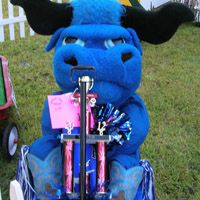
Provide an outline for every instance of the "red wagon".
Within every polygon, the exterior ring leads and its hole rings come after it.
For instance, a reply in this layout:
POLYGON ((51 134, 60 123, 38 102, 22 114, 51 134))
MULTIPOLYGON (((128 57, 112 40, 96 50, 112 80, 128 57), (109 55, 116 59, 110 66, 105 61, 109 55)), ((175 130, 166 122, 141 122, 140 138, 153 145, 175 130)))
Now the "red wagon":
MULTIPOLYGON (((1 84, 0 93, 1 100, 0 105, 0 121, 7 120, 8 118, 8 114, 7 110, 14 102, 14 94, 11 81, 10 76, 8 69, 8 61, 5 57, 1 56, 0 57, 0 82, 1 80, 0 86, 1 84)), ((9 158, 13 157, 17 149, 18 139, 18 130, 16 124, 12 122, 8 122, 8 123, 4 129, 3 128, 2 141, 2 146, 5 153, 8 158, 9 158)))

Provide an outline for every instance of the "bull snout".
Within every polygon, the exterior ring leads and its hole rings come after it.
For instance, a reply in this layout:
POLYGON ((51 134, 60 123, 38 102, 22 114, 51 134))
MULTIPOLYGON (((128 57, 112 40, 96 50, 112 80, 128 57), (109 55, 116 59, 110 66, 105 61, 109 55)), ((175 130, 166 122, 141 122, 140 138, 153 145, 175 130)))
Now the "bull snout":
MULTIPOLYGON (((95 68, 95 82, 105 82, 113 84, 120 85, 124 87, 131 87, 134 83, 135 75, 139 73, 135 72, 141 68, 135 66, 140 66, 141 55, 138 50, 131 45, 127 44, 122 44, 124 45, 119 45, 113 48, 108 49, 104 48, 99 49, 95 48, 83 47, 76 45, 67 45, 57 49, 54 59, 55 59, 54 67, 56 71, 66 76, 70 74, 70 69, 74 66, 91 66, 95 68), (59 60, 62 63, 55 63, 59 60)), ((75 80, 79 76, 85 75, 85 72, 81 71, 75 74, 75 80)))
POLYGON ((77 45, 68 45, 60 47, 55 53, 54 60, 54 72, 56 80, 59 85, 65 92, 69 91, 73 91, 77 86, 77 81, 80 77, 85 76, 89 76, 94 79, 93 92, 98 93, 99 95, 98 101, 102 103, 105 102, 116 102, 127 95, 128 92, 135 90, 138 86, 140 81, 141 71, 141 55, 139 51, 131 45, 123 44, 110 49, 102 48, 101 49, 84 47, 80 47, 77 45), (87 66, 93 67, 96 69, 93 71, 88 71, 80 70, 76 71, 72 74, 70 73, 72 68, 78 66, 83 68, 87 66))

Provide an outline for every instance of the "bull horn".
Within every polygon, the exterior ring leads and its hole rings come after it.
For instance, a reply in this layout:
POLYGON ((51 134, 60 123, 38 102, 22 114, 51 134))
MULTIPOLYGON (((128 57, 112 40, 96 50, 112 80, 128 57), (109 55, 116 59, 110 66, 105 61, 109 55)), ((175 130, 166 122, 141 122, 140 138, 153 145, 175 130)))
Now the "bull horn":
POLYGON ((126 11, 126 13, 122 16, 121 20, 122 22, 122 26, 126 27, 130 27, 134 29, 137 33, 140 39, 147 42, 154 44, 159 44, 165 42, 171 38, 173 36, 177 29, 179 25, 185 22, 193 21, 194 17, 193 13, 189 8, 182 4, 178 3, 169 3, 159 9, 152 11, 147 11, 143 9, 132 7, 124 6, 126 11))
POLYGON ((26 14, 27 18, 29 24, 36 33, 43 35, 50 35, 54 33, 58 28, 69 26, 71 22, 72 16, 72 12, 73 12, 72 8, 70 4, 64 3, 63 4, 52 2, 49 0, 10 0, 10 1, 13 5, 17 5, 22 7, 24 10, 26 14))

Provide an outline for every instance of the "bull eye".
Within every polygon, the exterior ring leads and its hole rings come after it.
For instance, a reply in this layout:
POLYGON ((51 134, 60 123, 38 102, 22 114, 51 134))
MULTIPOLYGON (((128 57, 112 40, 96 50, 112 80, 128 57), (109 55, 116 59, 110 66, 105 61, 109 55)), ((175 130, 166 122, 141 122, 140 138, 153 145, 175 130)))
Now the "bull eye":
POLYGON ((78 38, 74 37, 65 37, 63 40, 63 44, 68 44, 75 43, 76 42, 78 38))
POLYGON ((74 37, 70 37, 72 36, 68 37, 65 37, 63 40, 63 45, 72 44, 78 44, 76 45, 84 46, 85 45, 84 41, 78 38, 74 37))
POLYGON ((116 39, 112 39, 112 41, 115 45, 120 44, 126 43, 124 42, 126 41, 122 38, 118 38, 116 39))
POLYGON ((117 39, 113 39, 105 40, 104 44, 107 49, 109 49, 115 46, 120 44, 124 44, 125 43, 125 39, 121 38, 115 38, 117 39))

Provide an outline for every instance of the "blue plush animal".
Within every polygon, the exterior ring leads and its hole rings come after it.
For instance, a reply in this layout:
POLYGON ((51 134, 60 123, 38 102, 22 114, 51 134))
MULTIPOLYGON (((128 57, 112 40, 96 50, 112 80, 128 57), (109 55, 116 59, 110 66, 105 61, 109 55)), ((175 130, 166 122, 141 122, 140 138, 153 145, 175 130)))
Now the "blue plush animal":
MULTIPOLYGON (((53 71, 55 79, 61 90, 52 94, 54 95, 72 92, 78 86, 70 81, 70 70, 71 66, 84 65, 94 66, 96 70, 96 79, 92 92, 98 93, 98 104, 111 103, 120 110, 128 114, 133 125, 131 138, 122 145, 114 145, 107 153, 107 157, 110 164, 110 183, 109 188, 114 196, 123 193, 124 199, 129 200, 133 200, 136 196, 139 186, 143 178, 144 170, 139 164, 140 160, 140 146, 144 141, 148 133, 149 127, 149 120, 146 108, 142 99, 136 92, 141 82, 142 66, 142 51, 140 39, 155 44, 159 44, 169 40, 181 23, 193 20, 193 15, 189 9, 182 4, 170 3, 163 7, 155 11, 146 11, 140 8, 125 6, 116 0, 73 0, 69 3, 58 4, 47 0, 11 0, 12 3, 23 7, 27 16, 28 21, 32 28, 38 33, 44 35, 53 35, 45 50, 49 51, 54 48, 55 50, 53 61, 53 71)), ((37 193, 38 199, 44 199, 45 192, 50 188, 62 185, 62 169, 61 148, 60 141, 57 139, 62 130, 56 129, 52 130, 48 104, 47 100, 44 105, 42 116, 42 130, 43 136, 37 140, 31 145, 28 157, 29 166, 33 179, 34 187, 37 193)))

